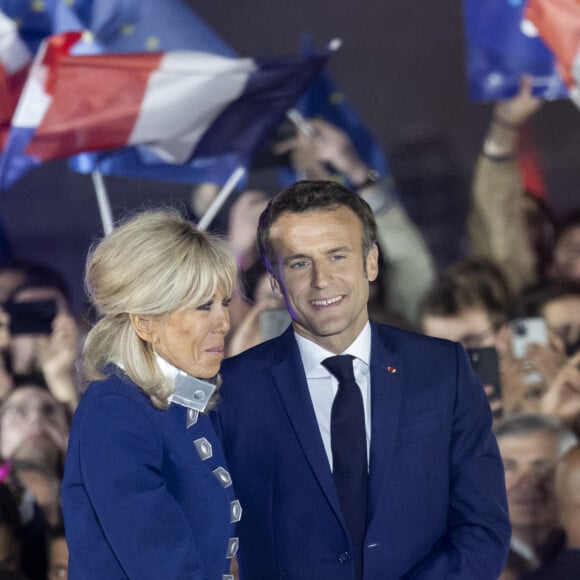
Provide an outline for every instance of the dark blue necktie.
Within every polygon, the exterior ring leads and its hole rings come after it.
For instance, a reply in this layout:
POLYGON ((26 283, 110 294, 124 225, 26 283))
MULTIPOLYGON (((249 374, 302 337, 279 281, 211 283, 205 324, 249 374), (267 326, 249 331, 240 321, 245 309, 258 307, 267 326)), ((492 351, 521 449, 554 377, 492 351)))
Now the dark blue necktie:
POLYGON ((333 475, 343 516, 347 526, 353 549, 356 578, 362 578, 362 548, 366 525, 367 491, 368 476, 366 435, 364 407, 360 389, 354 377, 353 364, 354 357, 349 355, 341 355, 325 359, 322 364, 338 381, 338 391, 333 403, 331 417, 331 438, 333 462, 333 475))

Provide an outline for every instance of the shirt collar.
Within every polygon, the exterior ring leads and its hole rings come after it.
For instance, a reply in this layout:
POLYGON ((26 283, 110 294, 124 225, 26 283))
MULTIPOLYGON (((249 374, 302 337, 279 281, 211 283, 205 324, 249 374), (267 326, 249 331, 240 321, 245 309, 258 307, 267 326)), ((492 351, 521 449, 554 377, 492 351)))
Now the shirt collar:
POLYGON ((186 373, 173 365, 156 353, 155 354, 157 363, 161 371, 165 377, 173 382, 174 386, 174 390, 167 400, 169 404, 176 404, 201 412, 205 411, 206 407, 217 387, 213 384, 207 381, 191 377, 186 373))
MULTIPOLYGON (((320 364, 324 359, 336 355, 310 340, 294 332, 307 378, 312 378, 328 376, 328 371, 320 364)), ((371 341, 371 328, 368 320, 363 329, 357 337, 345 351, 339 354, 349 354, 355 357, 368 366, 370 365, 371 341)))
POLYGON ((156 361, 161 371, 166 378, 174 381, 175 379, 182 371, 167 361, 155 352, 156 361))

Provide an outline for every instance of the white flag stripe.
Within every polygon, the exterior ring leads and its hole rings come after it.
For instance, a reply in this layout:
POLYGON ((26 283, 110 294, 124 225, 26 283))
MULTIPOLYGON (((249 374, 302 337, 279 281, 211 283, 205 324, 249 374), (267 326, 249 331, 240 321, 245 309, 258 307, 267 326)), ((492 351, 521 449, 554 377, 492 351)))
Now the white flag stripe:
POLYGON ((259 69, 252 59, 230 59, 206 53, 186 53, 178 52, 166 54, 161 61, 159 69, 151 74, 139 114, 129 140, 129 144, 147 143, 154 144, 156 152, 166 161, 174 163, 182 163, 188 160, 199 140, 222 111, 244 91, 249 75, 259 69))
POLYGON ((46 50, 46 45, 42 44, 35 57, 34 62, 31 68, 12 120, 12 125, 23 128, 36 128, 42 121, 50 105, 52 100, 45 90, 45 80, 48 72, 45 66, 41 64, 46 50))

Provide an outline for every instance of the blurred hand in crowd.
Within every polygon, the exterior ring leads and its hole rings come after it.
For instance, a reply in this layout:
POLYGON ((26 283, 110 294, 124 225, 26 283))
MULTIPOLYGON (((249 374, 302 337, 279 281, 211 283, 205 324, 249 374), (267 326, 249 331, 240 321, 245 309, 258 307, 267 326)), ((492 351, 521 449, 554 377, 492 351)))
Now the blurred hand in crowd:
POLYGON ((335 126, 325 121, 317 119, 307 119, 308 131, 298 130, 294 136, 278 143, 275 147, 274 152, 279 155, 288 153, 295 169, 302 174, 305 179, 332 179, 332 172, 329 167, 349 180, 355 187, 365 182, 370 169, 360 158, 347 134, 335 126))
POLYGON ((266 206, 268 201, 266 193, 262 191, 254 190, 248 190, 241 194, 232 206, 230 212, 228 226, 227 237, 230 247, 236 258, 238 265, 244 270, 250 267, 258 259, 256 234, 259 218, 266 206))
POLYGON ((228 344, 227 356, 234 356, 253 346, 259 344, 269 337, 264 336, 260 322, 260 315, 265 311, 270 309, 275 310, 286 311, 284 300, 278 295, 273 292, 269 279, 269 274, 263 274, 257 285, 255 295, 255 302, 238 326, 231 335, 228 344))
POLYGON ((518 93, 513 98, 498 101, 494 109, 494 114, 499 116, 500 120, 504 120, 517 126, 521 125, 537 112, 543 104, 543 100, 532 95, 533 82, 533 78, 526 74, 522 78, 518 93))
POLYGON ((506 415, 517 413, 536 413, 541 412, 541 406, 542 398, 546 392, 548 387, 566 363, 566 358, 564 354, 552 348, 548 345, 530 344, 523 358, 515 358, 510 350, 506 350, 501 360, 502 396, 503 410, 506 415))
POLYGON ((538 111, 543 104, 542 100, 532 95, 532 77, 525 75, 522 79, 518 93, 510 99, 498 101, 493 110, 492 120, 485 139, 483 148, 486 155, 494 157, 511 156, 515 153, 519 137, 519 127, 538 111))
POLYGON ((541 401, 541 412, 545 414, 554 416, 566 423, 575 423, 580 420, 580 352, 578 352, 567 361, 561 368, 555 377, 550 383, 541 401))
POLYGON ((42 335, 37 337, 38 364, 52 393, 57 400, 69 406, 73 411, 76 406, 77 396, 74 381, 74 370, 78 355, 78 346, 79 336, 77 323, 73 317, 65 312, 61 312, 54 318, 51 335, 42 335))
POLYGON ((75 366, 78 358, 79 334, 77 322, 71 314, 67 302, 58 289, 48 287, 46 288, 24 288, 18 291, 13 298, 14 302, 23 303, 35 301, 54 300, 56 304, 56 315, 53 320, 50 334, 34 333, 25 333, 13 335, 10 340, 10 358, 14 375, 28 375, 41 372, 50 390, 57 400, 67 405, 72 412, 79 401, 75 382, 76 372, 75 366))

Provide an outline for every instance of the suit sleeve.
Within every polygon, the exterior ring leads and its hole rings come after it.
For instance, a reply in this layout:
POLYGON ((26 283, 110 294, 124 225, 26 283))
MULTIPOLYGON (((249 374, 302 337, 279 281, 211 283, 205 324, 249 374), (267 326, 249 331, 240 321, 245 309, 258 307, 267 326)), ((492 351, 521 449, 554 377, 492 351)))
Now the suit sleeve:
POLYGON ((473 371, 463 347, 456 345, 457 356, 456 397, 453 418, 450 453, 450 484, 448 518, 448 532, 433 551, 406 576, 404 580, 430 580, 443 577, 447 580, 496 580, 505 566, 511 533, 508 514, 503 467, 496 441, 491 429, 492 417, 488 402, 479 380, 473 371))
POLYGON ((82 478, 95 514, 112 550, 129 578, 144 580, 158 580, 164 578, 195 580, 204 578, 202 566, 193 537, 192 531, 180 507, 168 492, 162 473, 162 442, 156 427, 144 411, 123 396, 108 395, 98 399, 84 412, 79 428, 79 443, 82 478))

